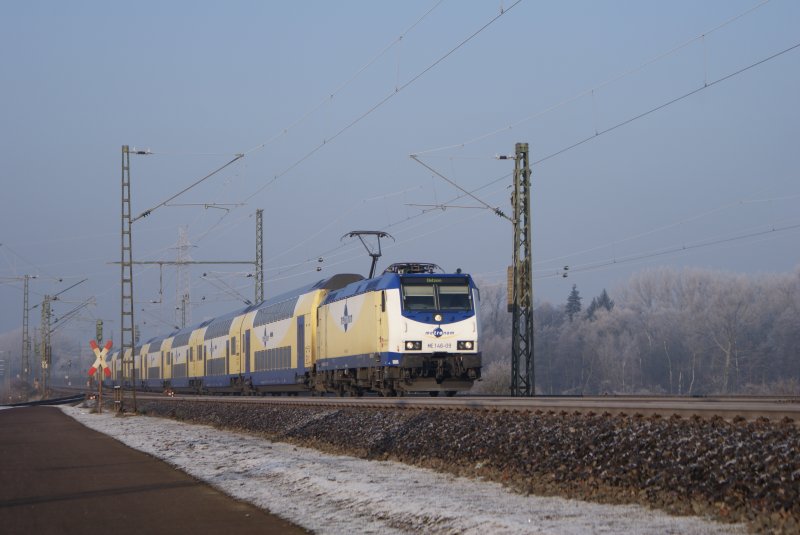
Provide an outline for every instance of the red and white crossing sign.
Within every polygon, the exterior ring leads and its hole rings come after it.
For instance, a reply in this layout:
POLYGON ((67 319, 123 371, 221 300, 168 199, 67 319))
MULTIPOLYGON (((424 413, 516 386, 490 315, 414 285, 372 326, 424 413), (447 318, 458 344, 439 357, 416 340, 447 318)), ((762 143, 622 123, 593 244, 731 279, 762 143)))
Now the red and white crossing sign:
POLYGON ((112 345, 112 340, 107 341, 102 351, 98 346, 95 340, 91 340, 90 345, 96 357, 95 362, 89 370, 89 376, 93 376, 96 372, 98 368, 102 369, 106 377, 111 377, 111 372, 108 365, 105 361, 106 356, 112 345))

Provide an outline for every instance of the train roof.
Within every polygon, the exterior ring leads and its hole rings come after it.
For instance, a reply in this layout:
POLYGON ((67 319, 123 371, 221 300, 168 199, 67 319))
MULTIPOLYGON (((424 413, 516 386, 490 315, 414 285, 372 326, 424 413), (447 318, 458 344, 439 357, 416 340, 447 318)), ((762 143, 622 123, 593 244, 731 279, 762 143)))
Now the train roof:
MULTIPOLYGON (((364 280, 363 275, 345 273, 331 276, 289 291, 270 298, 260 303, 235 310, 219 316, 188 326, 174 330, 166 334, 155 336, 146 341, 135 346, 135 352, 138 353, 145 344, 161 343, 170 338, 178 338, 178 345, 186 345, 192 332, 200 328, 207 327, 212 324, 227 322, 240 315, 298 297, 313 290, 336 290, 354 282, 364 280)), ((119 348, 113 348, 110 353, 120 352, 119 348)))
POLYGON ((471 278, 468 274, 462 273, 435 273, 423 271, 413 271, 403 272, 391 271, 387 269, 380 275, 371 279, 364 279, 353 282, 337 290, 329 292, 322 304, 326 304, 368 292, 397 288, 399 288, 401 278, 429 278, 433 277, 438 278, 465 278, 469 280, 469 284, 473 285, 471 278))
POLYGON ((330 277, 289 291, 270 298, 250 308, 250 310, 264 308, 285 301, 295 298, 314 290, 336 290, 356 281, 364 280, 364 277, 358 274, 352 274, 346 273, 344 274, 337 274, 330 277))

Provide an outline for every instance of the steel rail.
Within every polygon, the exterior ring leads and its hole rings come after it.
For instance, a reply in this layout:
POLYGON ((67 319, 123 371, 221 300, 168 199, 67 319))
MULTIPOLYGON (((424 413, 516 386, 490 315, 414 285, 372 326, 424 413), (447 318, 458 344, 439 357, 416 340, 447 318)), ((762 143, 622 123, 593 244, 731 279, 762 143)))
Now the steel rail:
POLYGON ((44 405, 58 405, 74 403, 81 401, 86 397, 82 394, 71 394, 65 397, 55 398, 48 398, 39 400, 0 405, 0 407, 8 408, 33 406, 44 405))
POLYGON ((797 424, 800 420, 800 398, 793 397, 747 398, 726 398, 604 397, 578 398, 546 397, 527 398, 511 397, 474 397, 462 396, 451 398, 402 397, 398 398, 367 397, 359 398, 317 397, 308 396, 278 397, 205 396, 183 395, 169 396, 148 394, 143 399, 154 401, 175 403, 184 402, 259 404, 281 406, 298 406, 336 409, 341 408, 430 410, 459 411, 469 410, 480 411, 520 411, 536 413, 555 413, 616 414, 669 417, 676 415, 685 418, 697 417, 706 419, 717 416, 727 420, 742 418, 749 420, 764 418, 771 420, 782 420, 788 418, 797 424))

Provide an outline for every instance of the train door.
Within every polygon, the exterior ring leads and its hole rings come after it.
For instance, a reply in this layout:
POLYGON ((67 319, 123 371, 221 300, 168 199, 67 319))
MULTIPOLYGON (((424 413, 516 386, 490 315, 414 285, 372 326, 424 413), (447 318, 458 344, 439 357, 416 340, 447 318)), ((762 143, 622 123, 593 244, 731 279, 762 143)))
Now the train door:
POLYGON ((242 368, 241 365, 241 356, 239 338, 237 334, 234 334, 230 339, 230 346, 231 356, 229 368, 229 373, 234 373, 234 369, 236 374, 241 373, 242 368))
POLYGON ((301 374, 305 373, 305 361, 307 348, 305 342, 305 327, 306 315, 297 316, 297 333, 296 352, 298 373, 301 374))
POLYGON ((243 346, 244 369, 245 373, 250 373, 250 333, 251 333, 250 329, 245 330, 243 346))
POLYGON ((304 355, 304 370, 312 367, 314 355, 313 354, 314 348, 312 344, 314 343, 313 336, 312 315, 309 314, 304 315, 305 323, 305 333, 309 333, 305 338, 304 355))
POLYGON ((195 358, 195 362, 196 362, 194 367, 196 371, 196 376, 203 376, 207 375, 206 373, 205 360, 203 357, 203 348, 202 344, 197 344, 195 347, 196 351, 193 351, 195 358))
POLYGON ((376 314, 375 324, 377 332, 376 334, 377 348, 377 352, 380 353, 384 351, 385 338, 384 327, 384 318, 386 310, 386 296, 385 291, 380 291, 380 302, 375 304, 376 314))

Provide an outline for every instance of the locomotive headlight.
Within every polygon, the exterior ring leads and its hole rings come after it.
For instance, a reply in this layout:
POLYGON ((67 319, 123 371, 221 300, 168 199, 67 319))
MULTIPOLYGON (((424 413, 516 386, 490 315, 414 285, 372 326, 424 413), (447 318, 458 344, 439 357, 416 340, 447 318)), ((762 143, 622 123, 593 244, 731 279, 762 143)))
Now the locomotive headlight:
POLYGON ((458 341, 457 344, 457 349, 460 350, 473 350, 475 346, 473 341, 458 341))
POLYGON ((405 344, 405 349, 408 350, 421 350, 422 346, 422 342, 420 341, 406 341, 405 344))
POLYGON ((435 314, 434 316, 434 320, 437 322, 441 322, 443 318, 441 314, 435 314))

